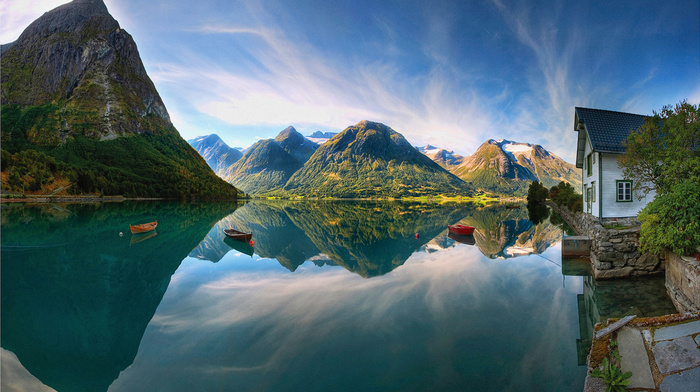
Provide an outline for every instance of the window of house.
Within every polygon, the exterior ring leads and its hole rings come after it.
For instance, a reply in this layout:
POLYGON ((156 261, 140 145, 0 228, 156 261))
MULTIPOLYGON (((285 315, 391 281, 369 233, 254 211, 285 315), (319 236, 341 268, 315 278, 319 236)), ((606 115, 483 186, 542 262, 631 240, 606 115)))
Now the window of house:
POLYGON ((617 181, 617 202, 632 202, 632 181, 617 181))
POLYGON ((587 156, 587 165, 586 163, 587 169, 587 176, 591 176, 592 174, 592 158, 593 154, 592 153, 587 156))
POLYGON ((596 201, 596 194, 595 181, 591 183, 591 201, 594 202, 596 201))
POLYGON ((586 212, 591 213, 592 211, 592 193, 593 189, 591 187, 587 187, 586 190, 586 208, 587 206, 586 212))

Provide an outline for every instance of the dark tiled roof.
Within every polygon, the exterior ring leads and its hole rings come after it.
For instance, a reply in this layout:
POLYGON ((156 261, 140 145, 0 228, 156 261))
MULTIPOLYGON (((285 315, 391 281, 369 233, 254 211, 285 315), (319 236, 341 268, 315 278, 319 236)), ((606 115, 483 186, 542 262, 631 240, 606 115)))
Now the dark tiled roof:
POLYGON ((644 124, 647 116, 642 115, 594 109, 575 107, 576 116, 578 121, 583 121, 591 141, 593 150, 597 151, 614 152, 623 153, 625 149, 622 143, 628 136, 631 131, 637 129, 644 124))

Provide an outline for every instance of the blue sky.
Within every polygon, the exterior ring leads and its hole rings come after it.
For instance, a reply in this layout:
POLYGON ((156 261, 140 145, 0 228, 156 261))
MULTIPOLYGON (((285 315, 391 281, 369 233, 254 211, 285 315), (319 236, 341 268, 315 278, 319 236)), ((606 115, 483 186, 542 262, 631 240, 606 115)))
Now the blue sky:
MULTIPOLYGON (((260 1, 104 0, 111 13, 135 39, 146 68, 163 99, 177 129, 185 139, 216 132, 231 146, 247 147, 259 139, 272 138, 290 124, 306 136, 317 130, 337 132, 364 119, 382 122, 401 133, 414 145, 433 144, 469 156, 488 138, 537 143, 572 163, 575 155, 574 106, 579 106, 646 114, 684 99, 700 104, 700 4, 697 0, 679 1, 469 1, 396 1, 270 0, 260 1)), ((12 42, 33 19, 66 1, 56 0, 0 0, 0 43, 12 42)))

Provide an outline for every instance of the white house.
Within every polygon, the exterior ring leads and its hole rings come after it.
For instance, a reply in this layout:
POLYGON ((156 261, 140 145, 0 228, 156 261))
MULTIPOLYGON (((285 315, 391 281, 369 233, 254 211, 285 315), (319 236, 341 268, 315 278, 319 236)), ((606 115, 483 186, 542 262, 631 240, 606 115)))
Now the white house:
POLYGON ((641 209, 654 199, 655 194, 635 195, 633 191, 633 182, 623 177, 623 173, 617 162, 617 157, 625 151, 623 143, 631 131, 637 129, 643 124, 648 116, 603 110, 575 107, 574 129, 578 132, 576 167, 582 169, 582 177, 583 211, 592 215, 603 221, 608 221, 613 219, 636 217, 641 209))

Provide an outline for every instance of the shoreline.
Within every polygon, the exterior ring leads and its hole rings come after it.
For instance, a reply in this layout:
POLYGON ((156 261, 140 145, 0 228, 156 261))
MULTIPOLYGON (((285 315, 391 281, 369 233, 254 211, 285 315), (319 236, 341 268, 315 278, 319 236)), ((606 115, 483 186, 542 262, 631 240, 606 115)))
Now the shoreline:
POLYGON ((133 198, 121 196, 60 195, 62 196, 40 195, 8 195, 4 194, 0 196, 0 204, 11 203, 84 203, 109 202, 140 201, 175 201, 179 200, 188 201, 243 201, 266 200, 315 201, 351 201, 355 200, 378 201, 403 201, 426 202, 473 202, 486 204, 491 203, 525 202, 525 198, 517 198, 510 196, 493 197, 489 196, 473 197, 454 197, 428 196, 404 198, 306 198, 292 197, 288 198, 276 197, 256 197, 232 199, 225 199, 189 198, 185 199, 169 198, 153 198, 141 197, 133 198))

